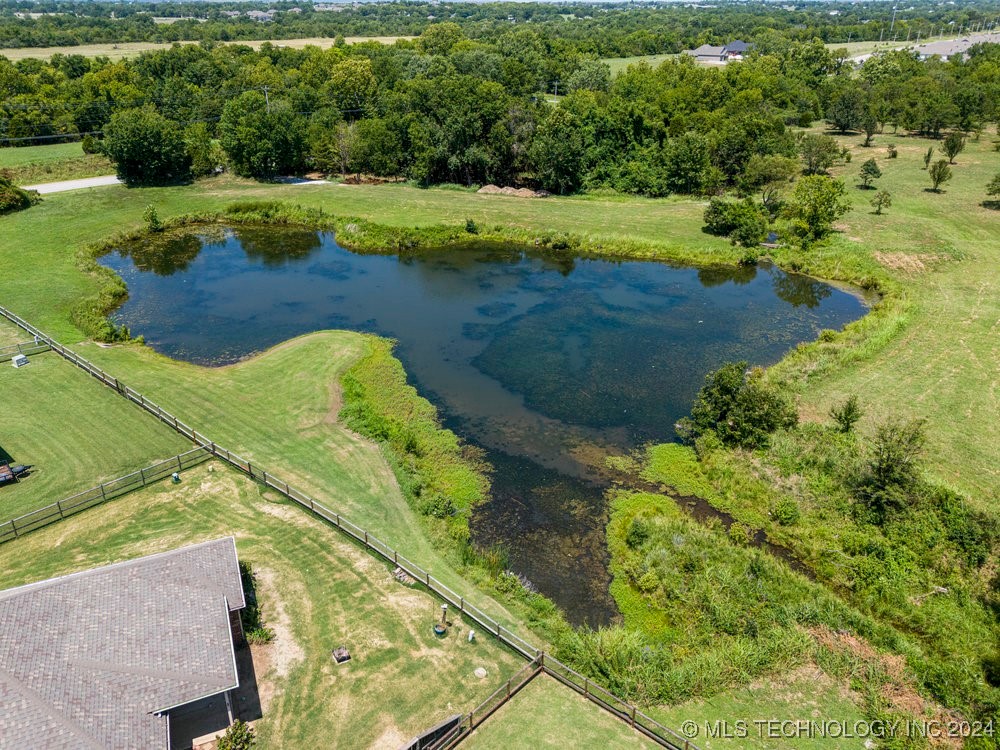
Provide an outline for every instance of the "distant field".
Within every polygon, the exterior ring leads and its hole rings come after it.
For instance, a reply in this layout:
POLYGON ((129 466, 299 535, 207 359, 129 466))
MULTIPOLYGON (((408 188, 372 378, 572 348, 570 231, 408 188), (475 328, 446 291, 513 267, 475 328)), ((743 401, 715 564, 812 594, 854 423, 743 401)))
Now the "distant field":
POLYGON ((610 67, 612 76, 627 69, 629 65, 637 64, 641 62, 645 62, 651 66, 656 67, 665 60, 677 57, 677 54, 660 54, 656 55, 641 56, 618 58, 607 58, 600 60, 610 67))
MULTIPOLYGON (((825 47, 830 50, 846 49, 850 57, 868 54, 879 50, 884 51, 904 48, 911 46, 915 47, 918 43, 915 36, 909 40, 885 41, 881 42, 875 41, 869 41, 845 43, 836 43, 826 44, 825 47)), ((935 36, 930 38, 930 41, 945 41, 958 39, 963 37, 949 36, 941 37, 935 36)), ((925 37, 920 40, 919 44, 927 43, 929 39, 925 37)))
MULTIPOLYGON (((79 54, 87 57, 104 56, 114 60, 135 56, 146 51, 170 48, 174 43, 137 42, 133 43, 113 43, 93 44, 63 47, 14 48, 0 49, 0 54, 12 61, 28 58, 39 58, 48 59, 54 54, 79 54)), ((267 40, 275 46, 299 49, 309 46, 327 48, 335 46, 335 38, 310 38, 267 40)), ((372 41, 384 44, 391 44, 400 39, 411 39, 415 37, 397 36, 378 36, 376 37, 345 37, 345 41, 350 44, 372 41)), ((227 44, 247 45, 257 50, 264 44, 265 40, 223 42, 227 44)), ((197 44, 196 40, 176 42, 182 44, 197 44)))
POLYGON ((97 154, 84 154, 80 142, 72 142, 37 146, 22 147, 10 146, 0 147, 0 169, 6 170, 16 184, 24 185, 105 175, 114 173, 114 168, 105 156, 97 154))

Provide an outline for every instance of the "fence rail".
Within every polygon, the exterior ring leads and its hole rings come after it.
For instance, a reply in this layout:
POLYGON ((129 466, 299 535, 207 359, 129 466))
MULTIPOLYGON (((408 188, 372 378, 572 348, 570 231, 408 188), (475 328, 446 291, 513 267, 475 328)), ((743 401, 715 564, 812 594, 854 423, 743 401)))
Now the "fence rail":
POLYGON ((19 354, 32 355, 48 351, 52 348, 46 343, 41 341, 33 341, 31 342, 24 342, 0 347, 0 363, 7 362, 19 354))
MULTIPOLYGON (((12 312, 0 305, 0 314, 48 346, 69 361, 140 407, 196 444, 195 452, 200 449, 230 465, 314 513, 385 560, 396 565, 466 618, 532 663, 538 662, 547 672, 581 692, 596 703, 623 718, 659 744, 674 750, 698 750, 680 736, 641 713, 635 708, 602 688, 594 695, 598 687, 529 643, 459 595, 418 565, 402 556, 393 548, 272 473, 218 445, 136 391, 48 336, 12 312)), ((81 500, 77 507, 82 508, 85 502, 98 503, 92 500, 81 500)), ((25 532, 41 526, 29 525, 25 532)), ((47 524, 59 520, 49 517, 47 524)))
POLYGON ((11 540, 87 509, 104 503, 164 478, 169 475, 192 467, 212 458, 212 453, 203 448, 199 447, 120 477, 113 479, 49 505, 0 523, 0 544, 11 540))

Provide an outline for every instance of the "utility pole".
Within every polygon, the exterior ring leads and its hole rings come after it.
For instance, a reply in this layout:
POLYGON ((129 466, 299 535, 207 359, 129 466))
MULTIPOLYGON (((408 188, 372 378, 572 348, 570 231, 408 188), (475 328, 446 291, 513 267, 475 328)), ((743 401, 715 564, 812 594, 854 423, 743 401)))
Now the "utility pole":
POLYGON ((270 111, 269 96, 268 89, 269 87, 265 85, 263 88, 265 95, 266 107, 266 111, 269 115, 271 110, 270 111))
POLYGON ((897 10, 896 6, 893 7, 893 12, 890 29, 889 31, 891 36, 893 32, 894 28, 894 24, 897 10))

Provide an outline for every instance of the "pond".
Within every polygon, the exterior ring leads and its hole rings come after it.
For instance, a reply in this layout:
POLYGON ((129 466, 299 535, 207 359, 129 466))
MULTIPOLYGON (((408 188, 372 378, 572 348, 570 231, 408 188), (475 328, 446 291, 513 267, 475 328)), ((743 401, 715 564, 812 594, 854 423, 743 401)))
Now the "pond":
POLYGON ((411 382, 438 407, 446 425, 485 450, 494 470, 492 499, 474 512, 472 534, 480 544, 506 543, 514 569, 564 608, 573 623, 607 623, 616 611, 608 592, 604 458, 648 442, 673 439, 673 424, 686 413, 707 372, 732 359, 770 365, 799 342, 814 339, 823 328, 837 329, 867 312, 863 298, 823 282, 768 266, 699 269, 654 262, 582 259, 533 248, 482 243, 404 256, 353 253, 337 245, 333 234, 286 228, 245 227, 229 229, 200 229, 110 253, 100 261, 125 279, 131 296, 114 316, 155 349, 173 358, 206 365, 226 365, 294 336, 320 329, 343 328, 393 337, 411 382))

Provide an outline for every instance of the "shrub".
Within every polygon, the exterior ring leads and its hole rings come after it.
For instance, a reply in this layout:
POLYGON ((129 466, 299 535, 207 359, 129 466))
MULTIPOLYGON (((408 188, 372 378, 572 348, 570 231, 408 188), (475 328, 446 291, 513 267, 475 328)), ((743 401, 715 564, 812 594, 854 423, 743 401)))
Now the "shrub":
POLYGON ((868 455, 857 486, 857 495, 875 515, 877 521, 883 521, 888 511, 902 509, 912 498, 912 491, 919 480, 919 467, 918 460, 925 442, 924 420, 913 420, 908 422, 889 421, 879 425, 869 448, 868 455))
POLYGON ((892 203, 891 194, 885 190, 879 190, 871 200, 871 204, 875 209, 875 215, 881 215, 885 208, 891 207, 892 203))
POLYGON ((228 728, 223 736, 219 738, 218 745, 218 750, 253 750, 256 746, 256 738, 254 729, 248 724, 237 718, 232 725, 228 728))
POLYGON ((960 132, 951 132, 944 140, 941 147, 942 152, 948 157, 949 163, 954 163, 955 157, 965 148, 965 138, 960 132))
POLYGON ((793 233, 801 242, 804 248, 832 232, 834 222, 850 210, 850 205, 845 199, 845 187, 843 182, 819 175, 805 177, 797 182, 792 195, 784 207, 782 214, 792 222, 791 228, 793 233))
POLYGON ((898 153, 897 148, 894 143, 887 146, 887 152, 888 158, 893 159, 898 158, 898 153))
POLYGON ((625 542, 629 547, 634 549, 640 547, 649 537, 650 531, 648 522, 641 518, 633 518, 630 523, 627 531, 625 535, 625 542))
POLYGON ((951 179, 952 175, 952 171, 947 160, 942 159, 930 166, 929 171, 930 178, 932 182, 932 188, 934 192, 940 192, 940 186, 951 179))
POLYGON ((836 421, 841 432, 846 433, 850 432, 863 413, 859 405, 857 396, 853 394, 842 404, 831 408, 829 414, 836 421))
POLYGON ((0 215, 16 211, 25 209, 39 202, 40 198, 36 191, 28 191, 13 184, 8 178, 0 176, 0 215))
POLYGON ((477 225, 475 221, 471 218, 466 220, 465 225, 465 231, 470 234, 478 234, 479 230, 477 225))
POLYGON ((246 605, 240 612, 241 621, 246 639, 251 644, 265 644, 274 639, 274 631, 264 625, 262 611, 257 602, 257 577, 251 563, 242 559, 239 563, 242 584, 246 601, 246 605))
POLYGON ((749 248, 758 246, 767 235, 768 225, 768 217, 764 209, 750 198, 739 201, 727 201, 720 198, 713 198, 706 209, 704 216, 706 232, 720 236, 728 236, 735 245, 749 248))
POLYGON ((781 497, 775 504, 771 510, 772 515, 779 524, 785 526, 794 525, 800 519, 801 513, 798 505, 795 500, 789 497, 781 497))
POLYGON ((100 141, 91 134, 83 136, 81 143, 82 149, 85 154, 97 154, 102 152, 102 147, 100 141))
POLYGON ((748 370, 746 361, 728 363, 707 376, 705 385, 700 390, 692 407, 691 416, 678 422, 677 431, 682 438, 691 441, 711 431, 726 445, 750 448, 765 447, 768 443, 770 434, 778 429, 793 427, 797 422, 797 415, 790 401, 776 386, 765 381, 763 371, 759 369, 748 370))
POLYGON ((143 219, 146 223, 147 227, 150 232, 158 232, 162 231, 163 227, 162 223, 159 218, 156 209, 153 205, 150 204, 145 207, 143 214, 143 219))
POLYGON ((866 189, 870 188, 873 181, 881 177, 882 173, 875 159, 872 158, 863 163, 860 172, 860 177, 862 181, 862 185, 866 189))

